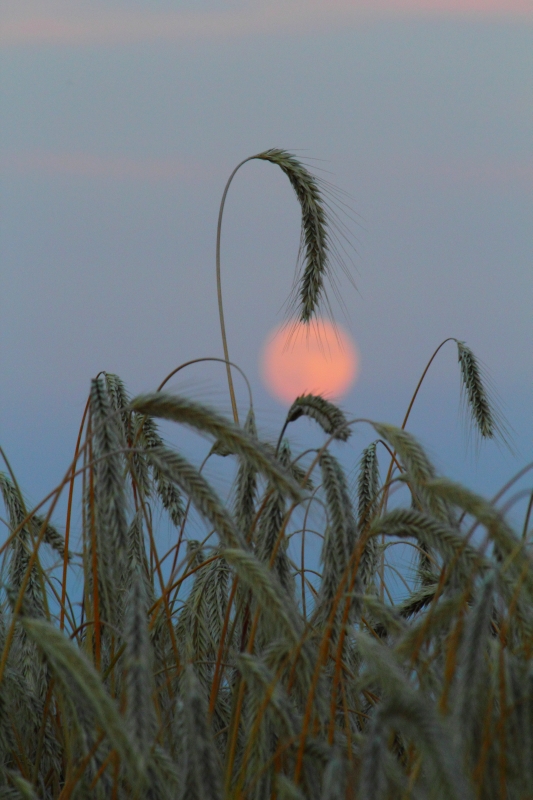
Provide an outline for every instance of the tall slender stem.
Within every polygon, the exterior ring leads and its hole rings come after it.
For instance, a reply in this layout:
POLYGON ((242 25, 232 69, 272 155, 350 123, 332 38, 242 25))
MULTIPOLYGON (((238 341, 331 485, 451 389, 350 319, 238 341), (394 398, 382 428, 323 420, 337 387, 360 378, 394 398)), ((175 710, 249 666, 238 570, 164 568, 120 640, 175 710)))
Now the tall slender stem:
MULTIPOLYGON (((417 385, 404 418, 401 429, 404 430, 408 421, 410 414, 419 391, 430 367, 433 361, 443 346, 449 341, 456 341, 455 337, 448 337, 437 347, 426 366, 417 385)), ((385 585, 384 576, 385 564, 384 547, 385 537, 383 534, 382 539, 382 550, 380 562, 380 599, 384 601, 384 589, 385 585)), ((395 462, 396 451, 394 451, 390 463, 385 482, 385 486, 389 486, 395 462)), ((381 511, 385 511, 388 498, 388 488, 383 494, 381 505, 381 511)))
MULTIPOLYGON (((453 337, 448 337, 437 347, 426 366, 417 385, 402 423, 401 429, 404 430, 408 421, 410 414, 419 391, 433 361, 443 346, 449 341, 458 341, 453 337)), ((394 451, 391 460, 384 485, 388 485, 391 479, 395 461, 396 451, 394 451)), ((383 496, 381 510, 385 509, 388 496, 388 490, 383 496)))
POLYGON ((231 174, 228 180, 224 190, 220 205, 217 229, 216 254, 216 272, 218 303, 222 340, 226 364, 227 376, 234 420, 237 425, 239 423, 238 412, 232 378, 224 319, 221 281, 220 252, 221 234, 223 213, 226 197, 233 178, 240 167, 247 162, 257 157, 255 155, 245 159, 237 165, 231 174))

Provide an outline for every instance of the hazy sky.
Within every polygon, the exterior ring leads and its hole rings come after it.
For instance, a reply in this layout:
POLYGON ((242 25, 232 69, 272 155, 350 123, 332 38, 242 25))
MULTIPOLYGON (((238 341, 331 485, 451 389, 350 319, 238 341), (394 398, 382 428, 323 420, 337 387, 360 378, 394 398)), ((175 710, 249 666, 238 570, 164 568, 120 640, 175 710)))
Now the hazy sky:
MULTIPOLYGON (((521 451, 515 460, 492 447, 482 449, 479 464, 465 459, 458 419, 458 374, 454 347, 443 350, 419 399, 411 427, 430 447, 440 466, 488 492, 532 456, 532 375, 533 1, 525 0, 301 0, 233 2, 0 0, 0 122, 2 286, 0 304, 2 403, 0 437, 25 487, 36 497, 52 486, 68 463, 91 377, 102 369, 119 373, 133 392, 153 389, 167 372, 188 358, 222 354, 216 308, 214 253, 218 206, 226 178, 239 160, 272 146, 293 150, 350 197, 356 290, 340 279, 348 316, 337 317, 351 332, 361 353, 361 376, 343 406, 358 415, 399 423, 422 369, 436 346, 448 335, 465 340, 488 367, 521 451)), ((282 424, 283 408, 268 397, 259 377, 258 358, 266 335, 283 318, 282 307, 291 287, 299 240, 299 208, 286 178, 270 164, 252 162, 239 173, 229 193, 223 235, 222 270, 230 355, 249 375, 262 428, 270 435, 282 424)), ((229 410, 223 371, 217 366, 192 368, 175 387, 229 410)), ((366 441, 364 433, 354 445, 354 457, 366 441)))

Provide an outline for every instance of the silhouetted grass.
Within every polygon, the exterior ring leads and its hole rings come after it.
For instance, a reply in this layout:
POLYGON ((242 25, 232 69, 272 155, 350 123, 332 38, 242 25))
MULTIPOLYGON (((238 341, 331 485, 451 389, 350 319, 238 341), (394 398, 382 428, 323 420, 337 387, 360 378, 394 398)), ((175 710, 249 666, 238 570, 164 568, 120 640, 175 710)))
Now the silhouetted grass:
MULTIPOLYGON (((3 543, 0 632, 0 798, 96 798, 309 800, 438 798, 520 800, 533 797, 533 577, 527 518, 518 535, 494 505, 461 486, 439 476, 420 443, 405 429, 411 405, 402 428, 367 420, 355 423, 329 401, 308 394, 294 400, 277 444, 260 441, 252 407, 243 427, 201 403, 161 391, 131 399, 118 376, 104 373, 93 380, 73 460, 62 483, 39 508, 28 508, 8 463, 0 478, 8 531, 3 543), (209 457, 236 462, 235 487, 229 499, 222 498, 196 465, 165 443, 158 431, 158 418, 188 426, 214 441, 209 457), (371 423, 378 438, 361 453, 354 487, 328 445, 347 441, 353 425, 371 423), (417 569, 398 601, 385 582, 388 546, 398 541, 411 545, 417 569), (294 453, 284 435, 302 414, 314 419, 325 433, 322 448, 305 454, 294 453), (173 529, 172 549, 162 553, 153 524, 159 508, 173 529), (320 571, 310 569, 305 556, 305 539, 311 534, 321 543, 320 571), (68 495, 64 535, 49 522, 61 493, 68 495), (400 481, 408 502, 389 509, 390 488, 400 481), (205 541, 194 539, 191 504, 205 524, 205 541), (81 499, 81 529, 71 527, 76 497, 81 499)), ((328 231, 317 182, 293 156, 279 149, 255 156, 278 164, 290 179, 302 206, 305 256, 300 288, 302 320, 312 317, 325 275, 328 231)), ((499 428, 475 357, 463 342, 457 342, 464 397, 481 438, 496 438, 499 428)))

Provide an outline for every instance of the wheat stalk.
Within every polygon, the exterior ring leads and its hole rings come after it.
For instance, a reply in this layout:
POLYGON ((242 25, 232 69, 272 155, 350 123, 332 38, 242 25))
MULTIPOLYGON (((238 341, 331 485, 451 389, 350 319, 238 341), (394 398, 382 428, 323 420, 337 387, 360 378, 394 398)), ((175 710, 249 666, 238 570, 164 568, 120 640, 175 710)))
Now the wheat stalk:
POLYGON ((294 190, 301 208, 301 236, 299 256, 304 264, 297 291, 298 299, 298 316, 301 322, 308 324, 316 314, 321 300, 324 294, 324 282, 331 274, 328 222, 328 215, 317 179, 309 171, 295 156, 282 149, 272 148, 263 152, 247 158, 240 162, 231 174, 226 184, 220 205, 217 229, 216 260, 216 276, 220 325, 234 420, 237 424, 239 420, 231 373, 222 299, 220 249, 223 212, 228 191, 235 174, 246 163, 254 159, 267 161, 280 167, 289 180, 294 190))

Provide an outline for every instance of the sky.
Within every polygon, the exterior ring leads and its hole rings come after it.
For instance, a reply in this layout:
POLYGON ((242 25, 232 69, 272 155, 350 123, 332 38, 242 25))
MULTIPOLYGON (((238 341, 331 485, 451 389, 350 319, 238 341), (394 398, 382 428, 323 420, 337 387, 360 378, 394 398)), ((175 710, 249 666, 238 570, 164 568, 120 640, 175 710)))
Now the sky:
MULTIPOLYGON (((466 341, 486 367, 513 434, 514 454, 490 444, 468 450, 460 417, 457 351, 448 343, 434 362, 409 423, 444 472, 489 495, 532 457, 532 379, 533 0, 194 0, 94 0, 0 0, 0 245, 2 268, 0 307, 1 442, 25 491, 36 501, 60 480, 70 460, 91 378, 101 370, 119 373, 132 393, 153 390, 170 370, 192 358, 222 355, 216 303, 215 242, 218 207, 227 176, 241 159, 271 147, 287 148, 343 194, 353 252, 350 270, 356 288, 339 272, 343 309, 332 296, 335 316, 356 342, 361 359, 360 378, 342 403, 349 414, 400 424, 421 372, 436 347, 449 335, 466 341)), ((269 332, 284 319, 283 307, 292 285, 299 241, 299 207, 285 176, 271 164, 250 162, 237 174, 227 198, 222 239, 222 278, 230 357, 247 372, 262 433, 275 439, 287 410, 265 390, 260 376, 260 354, 269 332)), ((203 364, 185 369, 171 387, 231 412, 223 370, 220 364, 203 364)), ((371 434, 361 428, 347 447, 347 463, 355 463, 371 434)), ((303 420, 294 425, 294 436, 303 446, 310 429, 303 420)), ((244 409, 247 393, 239 383, 239 402, 244 409)))

